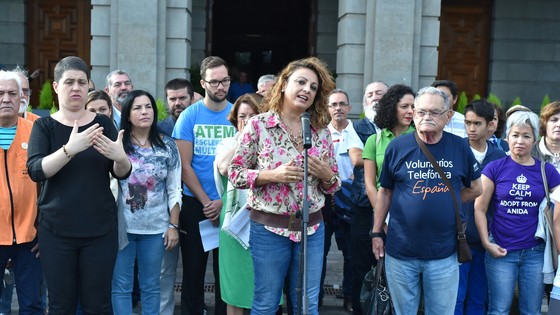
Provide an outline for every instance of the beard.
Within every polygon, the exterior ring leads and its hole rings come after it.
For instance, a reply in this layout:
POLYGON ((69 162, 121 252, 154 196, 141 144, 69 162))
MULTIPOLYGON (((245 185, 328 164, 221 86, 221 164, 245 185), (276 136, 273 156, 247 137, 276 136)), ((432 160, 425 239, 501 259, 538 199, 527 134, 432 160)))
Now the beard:
POLYGON ((122 105, 126 99, 128 95, 128 91, 126 92, 120 92, 117 97, 116 101, 122 106, 122 105))
POLYGON ((366 118, 370 120, 373 124, 376 113, 375 107, 377 106, 377 102, 372 102, 372 104, 368 106, 364 106, 364 111, 366 118))
POLYGON ((28 102, 27 100, 22 98, 20 101, 20 106, 18 112, 19 115, 23 114, 27 111, 28 107, 28 102))
POLYGON ((225 100, 227 95, 227 90, 224 95, 224 96, 220 98, 221 97, 216 96, 216 93, 212 93, 208 91, 207 90, 207 94, 209 98, 213 101, 217 103, 219 103, 225 100))

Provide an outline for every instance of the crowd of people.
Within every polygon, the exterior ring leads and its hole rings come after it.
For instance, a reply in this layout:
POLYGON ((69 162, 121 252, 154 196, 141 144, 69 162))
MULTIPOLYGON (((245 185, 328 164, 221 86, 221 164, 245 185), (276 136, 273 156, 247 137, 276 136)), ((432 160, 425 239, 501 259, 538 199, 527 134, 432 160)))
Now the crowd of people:
MULTIPOLYGON (((344 260, 341 299, 345 312, 363 314, 360 293, 365 274, 382 259, 385 266, 388 287, 396 314, 416 314, 420 307, 428 314, 509 314, 517 286, 520 314, 539 314, 544 293, 551 299, 549 313, 560 312, 560 278, 555 280, 549 257, 553 238, 560 246, 560 216, 555 213, 553 235, 541 234, 546 190, 560 208, 560 203, 560 125, 560 102, 553 102, 544 107, 539 116, 521 105, 504 112, 500 107, 481 100, 470 102, 463 113, 456 112, 458 88, 452 80, 439 80, 415 93, 410 86, 375 81, 366 86, 362 102, 364 118, 353 122, 347 118, 353 107, 348 94, 337 86, 325 63, 314 57, 292 61, 277 75, 262 75, 255 93, 243 71, 234 85, 225 60, 213 55, 202 60, 200 74, 204 96, 197 95, 191 82, 182 78, 171 79, 165 86, 167 117, 158 122, 158 108, 151 92, 135 89, 130 74, 120 69, 108 73, 104 90, 92 88, 88 64, 76 56, 65 57, 55 65, 53 87, 58 97, 58 112, 41 118, 28 111, 31 92, 25 71, 0 71, 0 159, 5 166, 0 181, 0 266, 9 268, 16 287, 20 314, 101 314, 132 314, 139 299, 142 314, 172 314, 180 253, 183 269, 180 313, 205 315, 204 288, 208 255, 212 251, 215 288, 214 314, 278 314, 286 304, 288 314, 298 314, 303 304, 309 314, 318 314, 323 301, 326 264, 333 235, 344 260), (460 213, 473 261, 459 263, 454 195, 461 201, 460 213), (300 288, 302 238, 307 248, 307 288, 300 288), (309 113, 311 144, 306 147, 300 115, 309 113), (309 208, 309 222, 302 222, 305 190, 309 208), (308 174, 304 174, 304 153, 308 153, 308 174), (301 289, 308 300, 301 303, 301 289), (437 168, 450 180, 442 180, 437 168), (219 242, 208 241, 212 233, 219 242)), ((0 287, 0 307, 9 307, 14 284, 0 287)))

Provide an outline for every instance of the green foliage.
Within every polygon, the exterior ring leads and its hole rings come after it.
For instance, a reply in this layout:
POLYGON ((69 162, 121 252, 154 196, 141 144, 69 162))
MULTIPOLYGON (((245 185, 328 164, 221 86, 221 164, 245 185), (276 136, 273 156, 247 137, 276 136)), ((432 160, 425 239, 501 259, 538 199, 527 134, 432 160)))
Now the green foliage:
POLYGON ((490 103, 497 105, 500 107, 502 107, 502 105, 501 101, 495 94, 491 93, 490 93, 487 98, 486 100, 490 103))
POLYGON ((471 102, 476 100, 480 100, 481 98, 482 97, 478 94, 475 94, 472 99, 471 102))
POLYGON ((57 112, 58 110, 58 108, 57 107, 53 105, 50 109, 50 113, 51 115, 57 112))
POLYGON ((164 102, 161 98, 158 98, 156 101, 156 105, 158 113, 158 118, 157 116, 158 122, 164 120, 168 115, 168 111, 166 106, 164 102))
POLYGON ((541 102, 541 107, 539 108, 543 109, 542 108, 550 103, 551 103, 551 101, 548 95, 549 94, 546 94, 543 99, 542 104, 541 102))
POLYGON ((466 106, 468 103, 468 99, 466 94, 463 90, 459 95, 457 105, 457 112, 462 113, 464 113, 464 110, 466 106))
POLYGON ((522 103, 520 97, 516 97, 513 101, 511 105, 512 106, 518 105, 522 105, 522 103))
POLYGON ((41 90, 39 94, 39 104, 38 108, 41 109, 45 109, 50 110, 53 105, 53 95, 51 83, 48 79, 43 85, 41 90))

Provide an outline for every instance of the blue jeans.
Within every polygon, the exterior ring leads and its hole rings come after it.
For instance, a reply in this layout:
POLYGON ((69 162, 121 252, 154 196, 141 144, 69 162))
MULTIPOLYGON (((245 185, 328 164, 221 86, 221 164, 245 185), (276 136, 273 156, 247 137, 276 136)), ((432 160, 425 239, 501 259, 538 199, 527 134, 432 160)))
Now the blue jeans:
POLYGON ((541 307, 544 289, 543 276, 542 272, 543 266, 543 259, 545 244, 543 243, 532 248, 520 250, 508 251, 506 256, 499 258, 495 258, 487 253, 485 259, 488 282, 489 304, 488 315, 503 314, 509 314, 514 293, 515 286, 518 281, 519 291, 519 305, 521 314, 541 314, 541 307))
POLYGON ((466 263, 462 263, 459 267, 460 276, 457 300, 455 310, 455 315, 460 315, 464 314, 473 315, 482 315, 486 314, 487 286, 487 281, 485 263, 484 263, 486 251, 482 249, 477 249, 471 248, 472 262, 466 263))
MULTIPOLYGON (((44 314, 44 309, 41 303, 41 287, 42 277, 41 264, 39 258, 35 257, 36 253, 30 251, 37 243, 37 239, 31 242, 13 245, 0 246, 0 268, 2 279, 4 276, 4 268, 10 258, 13 263, 13 271, 19 306, 19 314, 44 314)), ((13 291, 13 286, 8 289, 13 291)), ((9 302, 11 305, 11 297, 9 302)))
MULTIPOLYGON (((297 309, 298 294, 297 290, 299 279, 299 268, 301 243, 292 241, 286 237, 280 236, 269 231, 261 224, 251 221, 250 240, 250 247, 253 260, 255 280, 254 296, 251 313, 255 315, 272 315, 276 313, 281 297, 285 277, 289 277, 289 292, 294 309, 294 314, 298 314, 297 309)), ((318 315, 318 300, 323 258, 324 234, 324 227, 322 221, 317 231, 307 238, 307 293, 309 314, 318 315)))
POLYGON ((450 256, 446 258, 434 260, 420 260, 416 259, 406 260, 397 259, 386 254, 385 257, 385 263, 388 286, 394 306, 396 314, 416 314, 417 312, 420 299, 420 293, 424 292, 425 315, 452 315, 455 309, 455 304, 449 301, 456 301, 459 278, 459 267, 456 252, 450 256))
POLYGON ((134 278, 134 264, 136 259, 138 264, 138 275, 142 304, 142 314, 159 314, 160 302, 160 275, 164 249, 162 234, 143 235, 127 233, 129 243, 125 248, 118 252, 113 276, 112 289, 112 300, 113 310, 115 314, 132 314, 132 294, 134 278))

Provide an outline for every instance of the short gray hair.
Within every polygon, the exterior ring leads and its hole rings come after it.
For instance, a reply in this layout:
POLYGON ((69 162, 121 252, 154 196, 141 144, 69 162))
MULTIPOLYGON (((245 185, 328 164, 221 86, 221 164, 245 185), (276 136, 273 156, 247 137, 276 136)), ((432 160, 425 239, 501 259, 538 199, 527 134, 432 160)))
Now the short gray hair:
POLYGON ((417 103, 420 97, 421 96, 425 94, 436 95, 441 96, 444 100, 444 106, 445 110, 449 110, 450 108, 450 104, 449 99, 446 93, 434 87, 430 86, 420 89, 417 93, 414 102, 415 108, 417 105, 417 103))
POLYGON ((109 73, 106 78, 106 87, 109 88, 112 84, 112 76, 115 75, 127 75, 128 79, 132 85, 132 81, 129 74, 124 70, 114 70, 109 73))
POLYGON ((506 137, 508 137, 513 127, 531 127, 533 131, 534 140, 537 141, 539 133, 539 118, 536 114, 532 112, 522 111, 516 111, 509 116, 506 123, 506 137))
POLYGON ((19 97, 23 96, 22 95, 22 84, 20 76, 15 72, 14 71, 10 71, 0 70, 0 81, 6 81, 13 80, 17 82, 19 93, 19 97))
POLYGON ((267 75, 262 75, 259 79, 257 84, 257 88, 259 88, 263 85, 267 83, 267 82, 274 81, 276 80, 276 76, 272 74, 265 74, 267 75))

